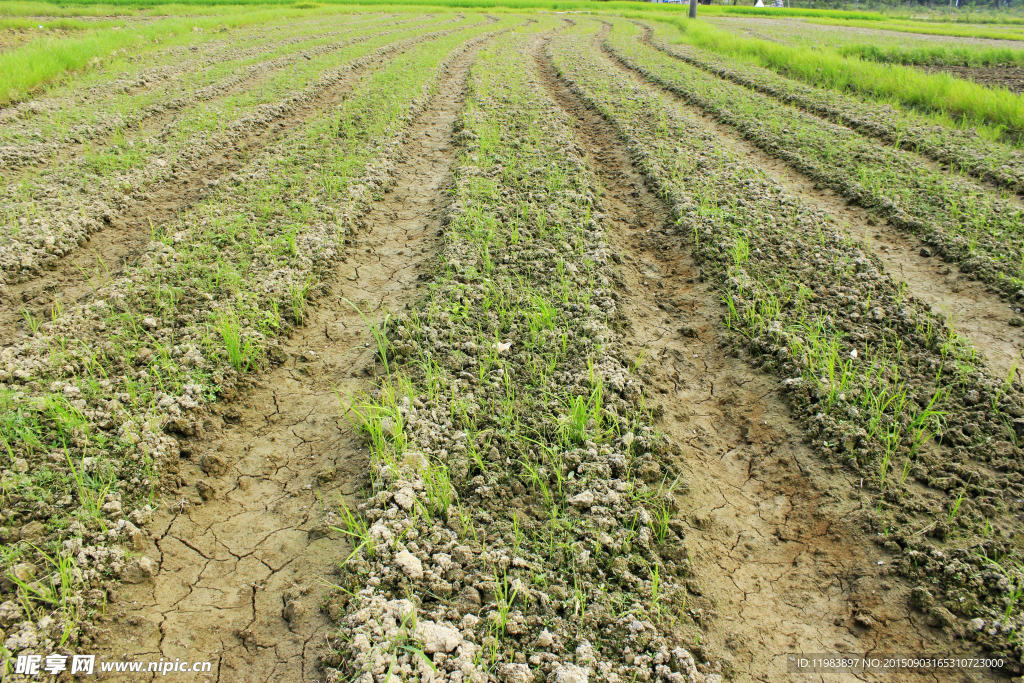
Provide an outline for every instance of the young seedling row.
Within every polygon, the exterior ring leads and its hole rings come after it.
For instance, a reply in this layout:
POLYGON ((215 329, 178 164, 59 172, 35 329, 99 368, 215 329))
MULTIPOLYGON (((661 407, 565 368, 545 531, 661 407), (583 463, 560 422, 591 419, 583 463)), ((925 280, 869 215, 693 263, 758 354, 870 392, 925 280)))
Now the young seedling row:
POLYGON ((769 69, 724 58, 711 52, 680 43, 673 44, 667 32, 650 31, 642 39, 655 47, 705 70, 809 111, 906 150, 921 153, 937 162, 950 165, 955 171, 969 174, 1018 193, 1024 188, 1024 158, 1018 149, 982 137, 972 128, 956 128, 936 117, 892 106, 880 104, 839 91, 806 85, 784 77, 769 69))
MULTIPOLYGON (((9 458, 3 479, 4 570, 13 582, 3 618, 11 627, 7 651, 90 642, 90 619, 106 602, 104 589, 116 580, 141 581, 153 574, 153 562, 132 552, 143 548, 142 528, 164 492, 178 485, 179 438, 203 433, 202 407, 215 398, 231 399, 242 376, 281 358, 274 339, 304 321, 309 303, 318 297, 320 277, 350 249, 364 213, 389 184, 405 127, 424 108, 442 63, 451 53, 520 20, 508 19, 435 33, 432 40, 412 43, 381 70, 370 73, 355 86, 340 110, 325 112, 292 131, 245 167, 246 183, 219 188, 207 199, 159 231, 139 261, 100 285, 86 301, 54 310, 46 320, 28 319, 30 334, 2 350, 4 388, 0 394, 0 444, 9 458)), ((223 472, 224 461, 214 451, 198 462, 206 472, 223 472)))
POLYGON ((669 464, 673 445, 654 428, 645 390, 615 328, 620 317, 596 183, 572 137, 569 120, 539 84, 527 46, 556 24, 548 19, 482 48, 473 67, 469 99, 456 136, 463 145, 442 253, 428 299, 379 323, 375 331, 382 374, 372 395, 352 399, 350 410, 371 447, 372 496, 358 510, 347 513, 345 530, 355 545, 337 599, 346 608, 332 664, 341 678, 367 682, 434 674, 434 680, 533 680, 542 673, 556 680, 585 680, 596 672, 610 680, 718 680, 700 673, 685 646, 699 643, 700 632, 686 608, 689 561, 675 515, 678 474, 669 464))
MULTIPOLYGON (((210 106, 205 104, 180 112, 174 120, 146 137, 122 137, 108 147, 82 153, 35 183, 29 178, 8 187, 8 200, 1 205, 8 227, 6 244, 0 245, 0 264, 7 272, 9 282, 25 281, 44 268, 56 265, 56 260, 88 242, 89 237, 139 204, 146 206, 160 202, 166 184, 172 197, 178 197, 201 177, 205 180, 198 192, 206 191, 218 179, 209 177, 207 166, 224 167, 230 160, 242 159, 261 144, 260 137, 280 131, 276 127, 298 110, 313 107, 337 88, 356 81, 362 68, 414 44, 439 35, 416 28, 364 36, 343 45, 333 45, 320 56, 309 57, 263 82, 261 88, 239 92, 210 106)), ((96 270, 115 268, 118 264, 97 263, 96 270)), ((460 23, 481 21, 472 17, 460 23)))
POLYGON ((288 64, 311 48, 323 50, 347 45, 348 40, 338 40, 340 36, 365 37, 372 28, 422 21, 425 16, 388 21, 384 18, 367 25, 367 19, 337 21, 339 30, 310 34, 311 26, 303 24, 262 28, 258 31, 241 32, 216 45, 202 44, 175 47, 143 57, 126 58, 122 65, 113 65, 51 90, 45 96, 6 109, 0 115, 3 162, 6 167, 43 163, 63 153, 75 152, 74 144, 99 141, 114 132, 131 130, 153 116, 210 100, 236 88, 242 83, 288 64))
POLYGON ((1021 624, 1017 601, 1024 578, 1014 559, 1021 486, 1017 460, 1022 395, 1013 378, 991 378, 968 342, 880 270, 880 264, 840 230, 830 216, 804 206, 759 171, 736 158, 659 93, 638 84, 592 50, 601 27, 588 22, 553 42, 552 55, 568 82, 620 129, 650 180, 672 206, 679 228, 676 239, 691 239, 707 276, 720 285, 725 309, 722 322, 735 332, 736 347, 764 370, 776 373, 819 452, 860 473, 874 513, 864 519, 864 529, 895 554, 899 571, 916 582, 917 607, 929 612, 934 622, 980 639, 997 651, 1018 653, 1015 635, 1021 624))
POLYGON ((1007 192, 996 193, 960 177, 929 168, 902 149, 885 147, 850 129, 829 122, 771 97, 715 76, 638 41, 642 28, 620 20, 609 32, 604 42, 621 61, 740 131, 742 135, 772 155, 781 158, 796 169, 901 228, 910 231, 933 246, 947 260, 959 262, 961 270, 986 281, 1007 296, 1016 299, 1024 289, 1024 254, 1021 250, 1022 209, 1007 192))
MULTIPOLYGON (((1024 104, 1016 93, 1000 87, 987 87, 985 73, 972 74, 978 78, 963 79, 944 72, 953 67, 937 70, 910 67, 892 63, 875 63, 877 43, 869 44, 867 52, 855 49, 847 50, 850 33, 846 31, 814 28, 820 37, 828 34, 839 39, 839 45, 814 46, 814 41, 798 39, 799 30, 792 30, 781 40, 762 34, 746 37, 699 22, 681 26, 687 43, 722 54, 733 55, 743 60, 751 59, 780 73, 804 82, 838 90, 847 90, 894 103, 900 107, 936 113, 949 124, 973 127, 990 139, 1004 138, 1011 143, 1018 139, 1024 126, 1024 104), (795 38, 797 45, 786 44, 795 38)), ((980 45, 980 41, 938 38, 925 38, 917 45, 924 45, 935 54, 941 54, 941 45, 980 45)), ((887 37, 890 41, 910 45, 910 35, 886 31, 874 34, 875 39, 887 37)), ((1005 48, 1010 43, 991 41, 988 47, 1005 48)), ((969 52, 986 54, 986 48, 969 52)), ((918 24, 921 29, 928 28, 926 24, 918 24)))

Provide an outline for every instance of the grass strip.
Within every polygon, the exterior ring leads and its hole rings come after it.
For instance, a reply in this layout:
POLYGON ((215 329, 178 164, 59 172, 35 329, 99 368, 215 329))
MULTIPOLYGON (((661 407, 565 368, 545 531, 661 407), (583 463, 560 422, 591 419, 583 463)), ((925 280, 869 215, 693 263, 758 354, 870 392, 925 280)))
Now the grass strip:
POLYGON ((342 615, 328 674, 371 683, 430 664, 435 676, 527 681, 546 676, 555 681, 613 671, 624 680, 650 680, 667 671, 709 683, 721 677, 697 672, 690 651, 701 634, 694 618, 701 599, 686 595, 685 581, 689 568, 674 492, 679 480, 671 462, 673 445, 655 429, 645 387, 614 328, 621 322, 595 182, 571 136, 574 122, 545 94, 525 46, 557 22, 547 19, 483 48, 472 67, 470 97, 456 137, 463 143, 442 253, 428 298, 377 323, 379 378, 372 395, 349 398, 351 416, 371 448, 370 487, 359 513, 343 513, 354 548, 329 609, 342 615))
POLYGON ((722 321, 754 365, 779 376, 795 412, 823 459, 847 466, 850 479, 862 478, 863 510, 855 521, 892 554, 896 570, 916 584, 912 607, 929 613, 931 621, 1019 663, 1022 652, 1017 635, 1024 626, 1018 587, 1024 585, 1021 553, 1013 539, 1019 532, 1024 487, 1018 474, 1024 392, 1015 377, 997 378, 987 374, 970 342, 883 272, 880 262, 847 236, 827 214, 805 206, 756 169, 736 157, 673 104, 602 61, 592 47, 598 27, 581 23, 568 38, 554 42, 553 55, 567 82, 617 127, 644 172, 671 207, 679 228, 664 232, 666 241, 690 240, 705 277, 720 285, 723 307, 722 321), (983 631, 967 627, 968 619, 982 618, 983 631))
POLYGON ((0 351, 0 445, 5 453, 0 488, 3 495, 3 574, 18 574, 20 564, 45 569, 48 557, 59 563, 69 556, 76 560, 76 581, 56 603, 20 586, 0 585, 11 618, 45 650, 89 634, 89 619, 103 609, 105 589, 139 563, 124 551, 168 489, 177 486, 178 441, 167 433, 192 434, 202 431, 202 407, 220 396, 231 395, 247 373, 266 366, 274 354, 275 338, 304 321, 307 303, 321 293, 320 279, 342 258, 372 200, 388 186, 407 123, 423 109, 446 56, 472 38, 501 27, 501 22, 437 34, 434 40, 410 47, 386 68, 365 78, 340 110, 328 112, 293 132, 246 167, 244 184, 224 187, 155 237, 146 254, 122 275, 98 282, 94 296, 65 310, 55 309, 48 320, 28 320, 30 336, 0 351))
POLYGON ((881 217, 933 244, 946 260, 959 262, 961 270, 989 283, 1006 297, 1024 299, 1024 222, 1021 209, 1011 201, 1008 192, 1001 195, 952 174, 929 169, 901 149, 887 148, 848 128, 831 124, 774 98, 721 79, 637 41, 640 28, 620 20, 604 41, 620 61, 733 127, 762 149, 881 217))

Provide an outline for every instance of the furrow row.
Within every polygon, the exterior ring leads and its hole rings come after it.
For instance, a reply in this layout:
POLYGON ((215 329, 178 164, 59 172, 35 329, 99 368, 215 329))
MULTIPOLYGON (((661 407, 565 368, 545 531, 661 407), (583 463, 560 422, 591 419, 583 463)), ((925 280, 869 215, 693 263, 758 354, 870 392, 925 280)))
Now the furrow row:
MULTIPOLYGON (((100 633, 92 621, 116 582, 149 580, 159 567, 150 559, 125 557, 124 547, 145 549, 144 529, 153 512, 149 501, 168 495, 183 483, 189 456, 212 479, 229 465, 215 450, 193 453, 189 438, 226 423, 204 411, 217 397, 230 402, 254 370, 287 360, 279 338, 308 321, 312 306, 330 290, 322 281, 349 258, 372 203, 394 182, 400 146, 411 121, 426 107, 441 75, 437 66, 460 49, 519 21, 511 18, 443 32, 409 45, 384 68, 369 75, 352 90, 341 111, 316 117, 295 129, 245 168, 246 185, 220 188, 178 220, 158 231, 140 260, 98 287, 90 302, 59 310, 31 336, 1 350, 0 436, 13 464, 4 470, 3 542, 13 551, 3 556, 3 571, 49 572, 53 562, 75 568, 62 586, 56 615, 40 621, 13 602, 4 602, 5 619, 13 623, 8 649, 55 648, 62 634, 88 647, 100 633)), ((221 535, 220 541, 235 549, 247 541, 221 535)))
POLYGON ((676 511, 676 446, 653 426, 654 402, 618 329, 624 324, 596 181, 572 132, 573 122, 544 89, 531 53, 539 48, 539 33, 554 28, 555 20, 542 18, 537 25, 482 50, 472 70, 470 99, 457 136, 463 147, 445 233, 446 245, 428 298, 392 315, 377 333, 378 361, 383 371, 372 397, 354 401, 355 417, 371 449, 371 496, 345 522, 355 546, 334 601, 343 617, 329 676, 372 683, 431 669, 435 680, 582 680, 600 676, 607 680, 714 681, 721 679, 686 649, 698 640, 702 601, 687 594, 688 561, 676 511))
POLYGON ((958 263, 962 271, 982 279, 1012 301, 1024 296, 1024 213, 1017 203, 963 179, 931 169, 903 150, 884 147, 843 126, 836 125, 765 95, 716 77, 639 42, 641 29, 625 22, 617 22, 604 43, 623 63, 733 127, 762 149, 895 225, 920 237, 948 260, 958 263))
MULTIPOLYGON (((100 170, 98 181, 90 181, 87 174, 73 164, 47 182, 33 198, 4 207, 12 231, 0 248, 0 261, 6 266, 9 285, 0 294, 12 304, 3 318, 8 336, 23 307, 34 315, 55 299, 52 291, 61 286, 66 304, 92 286, 88 281, 104 279, 134 257, 149 239, 149 233, 219 185, 220 179, 235 172, 248 158, 312 116, 328 111, 344 99, 344 93, 377 63, 386 63, 413 45, 462 29, 456 28, 426 33, 412 29, 405 38, 385 34, 356 44, 329 57, 337 66, 324 65, 311 80, 276 102, 241 109, 233 122, 218 122, 215 131, 201 131, 162 143, 154 140, 140 147, 125 145, 125 156, 109 156, 110 168, 100 170), (87 251, 83 248, 98 234, 97 242, 87 251)), ((244 185, 245 178, 235 175, 231 181, 244 185)))
POLYGON ((732 60, 683 44, 672 44, 668 35, 654 34, 649 29, 642 39, 660 50, 719 76, 847 126, 855 130, 906 150, 924 154, 938 162, 1018 193, 1024 190, 1024 154, 1012 146, 988 141, 970 129, 962 130, 938 124, 926 116, 910 110, 879 104, 852 96, 840 91, 801 84, 765 68, 732 60))
POLYGON ((863 476, 866 509, 859 521, 892 553, 899 572, 920 584, 918 604, 955 633, 965 632, 951 612, 966 618, 982 613, 995 624, 990 632, 966 631, 997 651, 1021 657, 1008 637, 1017 627, 1018 615, 1005 609, 1007 587, 1015 574, 1000 585, 988 559, 1011 551, 1021 491, 1018 473, 1017 420, 1024 412, 1020 385, 987 374, 967 341, 911 297, 825 214, 805 206, 751 166, 736 158, 662 97, 591 56, 597 28, 591 25, 554 48, 555 61, 575 88, 617 126, 649 178, 672 205, 679 229, 666 231, 666 240, 691 238, 706 275, 720 286, 726 307, 722 320, 733 332, 736 348, 749 353, 754 364, 777 375, 819 453, 863 476), (955 577, 944 568, 951 565, 959 572, 955 577))

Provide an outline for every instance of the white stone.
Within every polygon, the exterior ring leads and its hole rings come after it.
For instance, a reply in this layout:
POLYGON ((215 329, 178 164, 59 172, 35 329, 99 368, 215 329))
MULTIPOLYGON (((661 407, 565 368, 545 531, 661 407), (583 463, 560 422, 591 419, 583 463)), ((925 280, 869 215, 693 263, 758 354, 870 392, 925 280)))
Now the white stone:
POLYGON ((498 666, 498 677, 505 683, 529 683, 532 679, 532 675, 527 664, 518 664, 504 663, 498 666))
POLYGON ((415 556, 407 550, 403 550, 395 555, 395 565, 405 573, 410 578, 417 581, 423 577, 423 569, 421 561, 415 556))
POLYGON ((375 540, 387 544, 393 540, 393 534, 386 524, 381 521, 378 521, 373 524, 369 530, 370 537, 375 540))
POLYGON ((588 508, 594 505, 595 498, 594 494, 591 490, 587 490, 570 499, 568 502, 572 505, 579 508, 588 508))
POLYGON ((456 649, 462 641, 462 635, 455 629, 437 624, 429 620, 424 620, 417 623, 415 630, 416 637, 420 639, 423 645, 423 651, 428 654, 433 654, 439 652, 449 653, 456 649))
POLYGON ((445 553, 436 553, 432 558, 438 569, 441 573, 448 571, 453 565, 451 556, 445 553))
POLYGON ((371 645, 367 636, 363 633, 359 633, 353 638, 352 645, 353 649, 359 652, 365 652, 370 651, 371 645))
POLYGON ((395 503, 405 510, 408 511, 412 509, 415 503, 416 497, 413 489, 406 487, 398 491, 394 496, 395 503))
POLYGON ((393 616, 398 623, 407 622, 411 623, 412 618, 416 612, 414 604, 410 601, 406 599, 390 600, 384 606, 384 613, 393 616))
POLYGON ((588 670, 571 664, 564 664, 556 668, 553 674, 553 683, 588 683, 589 674, 588 670))

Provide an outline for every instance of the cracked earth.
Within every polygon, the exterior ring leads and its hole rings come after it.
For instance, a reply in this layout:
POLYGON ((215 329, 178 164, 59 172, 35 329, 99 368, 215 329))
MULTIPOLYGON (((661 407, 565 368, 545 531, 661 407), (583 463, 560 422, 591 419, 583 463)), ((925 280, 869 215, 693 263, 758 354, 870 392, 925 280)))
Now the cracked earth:
POLYGON ((455 152, 451 130, 464 100, 467 72, 476 50, 471 48, 451 66, 428 110, 410 127, 394 187, 369 213, 354 256, 335 273, 332 291, 287 344, 288 361, 258 382, 255 389, 223 407, 206 421, 204 437, 189 445, 191 465, 180 470, 178 500, 163 508, 150 528, 151 538, 142 552, 160 565, 153 582, 124 586, 113 606, 105 642, 111 658, 212 660, 214 672, 209 681, 317 681, 317 653, 326 643, 328 619, 319 609, 325 579, 352 549, 332 527, 341 523, 334 513, 340 500, 352 495, 368 460, 338 401, 369 388, 373 361, 372 338, 363 318, 348 301, 374 319, 420 296, 422 266, 435 252, 455 152))
MULTIPOLYGON (((803 430, 794 422, 773 381, 727 351, 726 331, 719 321, 720 302, 714 287, 704 284, 683 237, 676 236, 667 207, 649 189, 611 125, 584 104, 561 82, 543 49, 536 56, 549 93, 577 120, 578 140, 606 189, 601 207, 616 229, 610 233, 612 251, 621 255, 619 290, 629 336, 638 355, 646 348, 648 379, 658 387, 662 416, 659 426, 684 447, 677 464, 688 475, 680 498, 695 575, 687 588, 700 597, 699 618, 711 641, 705 644, 729 663, 735 681, 790 681, 788 653, 943 653, 968 651, 907 607, 911 585, 890 571, 890 557, 864 535, 860 513, 870 503, 855 480, 819 458, 803 442, 803 430)), ((849 674, 807 677, 822 680, 861 679, 849 674)), ((904 680, 891 675, 880 678, 867 673, 862 680, 904 680)), ((926 680, 934 677, 906 674, 906 680, 926 680)))
MULTIPOLYGON (((451 131, 463 101, 472 49, 456 61, 429 110, 410 128, 395 188, 368 215, 358 248, 335 274, 332 291, 286 345, 288 361, 206 419, 203 436, 184 446, 189 464, 178 472, 180 486, 149 528, 151 537, 141 551, 160 567, 152 582, 124 586, 111 606, 104 639, 108 658, 213 660, 213 681, 315 681, 318 653, 325 646, 329 620, 320 610, 323 579, 352 549, 335 527, 338 500, 352 496, 368 461, 337 400, 369 388, 373 362, 372 337, 352 302, 373 319, 418 297, 423 265, 434 255, 455 151, 451 131)), ((646 348, 649 378, 660 390, 661 427, 684 446, 678 464, 688 475, 682 503, 694 573, 690 585, 713 651, 724 656, 737 680, 787 681, 787 652, 968 653, 907 608, 910 585, 889 571, 890 557, 864 536, 860 514, 867 503, 857 481, 815 457, 776 391, 775 383, 727 352, 717 293, 703 283, 683 239, 673 234, 668 210, 647 187, 609 124, 585 106, 559 81, 542 48, 537 49, 538 66, 551 95, 578 120, 578 140, 606 188, 601 207, 615 226, 611 246, 622 258, 620 290, 629 336, 638 353, 646 348)), ((1019 354, 1020 334, 1006 325, 1013 312, 975 283, 949 279, 940 266, 913 254, 919 246, 887 229, 871 227, 866 215, 813 188, 812 184, 701 115, 699 120, 792 190, 850 223, 852 232, 876 239, 876 251, 890 270, 900 269, 916 296, 952 310, 997 371, 1008 371, 1019 354)))

